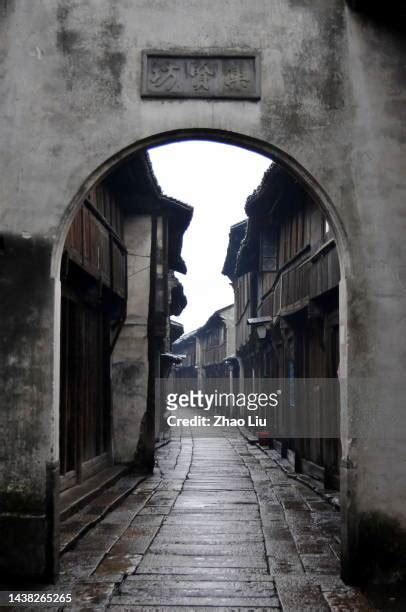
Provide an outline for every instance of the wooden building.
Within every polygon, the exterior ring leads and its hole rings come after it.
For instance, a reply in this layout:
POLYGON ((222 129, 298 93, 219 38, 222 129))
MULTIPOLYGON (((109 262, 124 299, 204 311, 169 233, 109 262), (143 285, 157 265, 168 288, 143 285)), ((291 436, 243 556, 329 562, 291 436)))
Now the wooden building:
POLYGON ((190 333, 185 334, 174 343, 173 349, 176 354, 182 355, 182 363, 176 367, 174 375, 178 378, 196 378, 201 385, 206 378, 219 378, 229 377, 230 367, 233 368, 235 355, 234 328, 234 305, 229 305, 214 312, 209 318, 204 325, 190 333))
MULTIPOLYGON (((172 359, 170 351, 171 342, 183 332, 182 328, 170 320, 171 315, 179 315, 186 303, 182 285, 173 272, 187 272, 181 256, 182 238, 192 216, 191 207, 163 195, 155 179, 147 152, 141 152, 89 191, 77 211, 67 234, 61 271, 62 309, 61 313, 60 406, 60 459, 61 491, 71 489, 97 474, 103 474, 109 479, 113 464, 130 464, 135 462, 146 467, 153 465, 153 449, 159 423, 154 412, 154 379, 165 372, 172 359)), ((70 492, 67 498, 69 504, 75 496, 70 492)))
MULTIPOLYGON (((247 200, 246 211, 248 219, 231 227, 230 238, 223 273, 231 279, 234 288, 236 316, 236 354, 239 360, 241 378, 247 380, 265 378, 299 379, 306 378, 337 378, 339 354, 338 286, 340 275, 336 245, 327 220, 318 205, 282 167, 272 164, 266 173, 260 186, 247 200)), ((300 439, 274 440, 274 445, 300 470, 324 480, 330 486, 338 487, 340 448, 338 439, 300 439)))
POLYGON ((203 326, 197 331, 198 343, 199 341, 200 366, 204 373, 204 378, 214 378, 220 379, 228 376, 230 368, 230 361, 234 356, 235 351, 234 334, 234 305, 230 305, 214 312, 203 326))
POLYGON ((110 367, 111 355, 115 340, 126 317, 127 289, 127 253, 123 237, 123 212, 113 191, 103 184, 92 189, 82 203, 74 218, 67 235, 61 275, 62 287, 61 336, 60 442, 61 489, 65 489, 88 477, 111 462, 111 386, 110 367))
POLYGON ((173 343, 173 352, 181 357, 181 362, 174 369, 174 374, 176 378, 193 379, 197 379, 198 375, 197 358, 197 330, 192 331, 184 334, 173 343))

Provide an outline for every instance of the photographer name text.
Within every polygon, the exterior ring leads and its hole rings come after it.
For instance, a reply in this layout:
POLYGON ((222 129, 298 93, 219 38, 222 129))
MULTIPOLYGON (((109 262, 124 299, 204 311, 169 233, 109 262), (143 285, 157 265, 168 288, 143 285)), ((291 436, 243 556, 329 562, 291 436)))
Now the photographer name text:
POLYGON ((248 415, 248 419, 242 418, 230 418, 220 415, 212 417, 200 416, 200 415, 189 418, 179 418, 174 415, 170 415, 167 419, 167 422, 170 427, 243 427, 251 426, 258 427, 266 427, 268 421, 264 418, 260 418, 256 415, 248 415))

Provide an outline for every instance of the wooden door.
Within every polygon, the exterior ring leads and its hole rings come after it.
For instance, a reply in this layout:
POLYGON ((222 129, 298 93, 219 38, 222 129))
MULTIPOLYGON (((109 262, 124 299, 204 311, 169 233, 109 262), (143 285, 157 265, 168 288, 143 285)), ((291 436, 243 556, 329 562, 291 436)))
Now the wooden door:
POLYGON ((110 362, 109 339, 109 322, 102 311, 67 296, 62 298, 61 341, 61 387, 60 410, 60 456, 61 488, 65 489, 90 476, 110 462, 110 362))

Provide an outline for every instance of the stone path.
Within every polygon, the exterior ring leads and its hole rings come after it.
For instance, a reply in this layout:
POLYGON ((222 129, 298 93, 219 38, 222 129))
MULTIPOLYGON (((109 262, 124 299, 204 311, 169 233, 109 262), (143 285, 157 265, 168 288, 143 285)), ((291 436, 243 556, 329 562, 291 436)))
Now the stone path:
POLYGON ((159 450, 158 466, 153 476, 142 483, 115 509, 81 539, 73 549, 62 556, 59 590, 74 593, 74 608, 125 610, 212 609, 220 610, 249 609, 296 611, 308 610, 361 611, 372 609, 360 593, 345 586, 339 577, 338 544, 339 514, 306 486, 288 477, 277 465, 270 455, 251 445, 239 434, 208 438, 192 436, 188 432, 159 450))

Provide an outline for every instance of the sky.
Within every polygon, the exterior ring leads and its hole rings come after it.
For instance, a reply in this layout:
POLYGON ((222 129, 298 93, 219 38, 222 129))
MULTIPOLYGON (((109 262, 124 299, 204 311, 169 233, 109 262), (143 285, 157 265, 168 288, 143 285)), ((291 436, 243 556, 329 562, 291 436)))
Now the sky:
POLYGON ((188 270, 186 275, 177 274, 183 285, 189 303, 178 319, 183 325, 186 333, 204 324, 214 311, 233 302, 233 292, 228 279, 221 272, 226 254, 230 226, 245 218, 244 207, 246 199, 260 183, 264 173, 270 164, 270 159, 235 146, 203 141, 186 141, 148 149, 155 174, 164 194, 180 200, 194 207, 192 222, 184 236, 182 255, 188 270))

